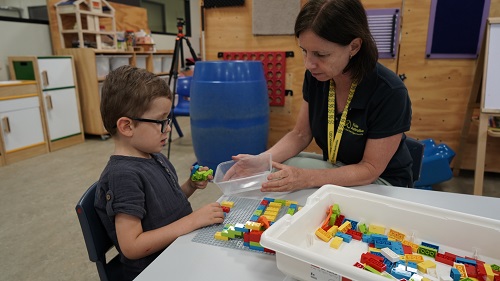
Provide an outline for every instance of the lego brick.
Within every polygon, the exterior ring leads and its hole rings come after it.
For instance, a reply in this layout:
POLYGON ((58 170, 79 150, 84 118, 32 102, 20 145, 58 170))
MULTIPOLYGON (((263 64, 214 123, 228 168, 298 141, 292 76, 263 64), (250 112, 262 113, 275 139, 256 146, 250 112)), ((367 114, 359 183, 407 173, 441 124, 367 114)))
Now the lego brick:
POLYGON ((333 237, 332 242, 331 240, 330 247, 331 247, 335 249, 338 249, 341 245, 343 243, 343 239, 340 237, 333 237))
POLYGON ((385 227, 377 225, 371 224, 370 223, 368 230, 369 232, 379 234, 385 234, 385 227))
POLYGON ((421 245, 417 250, 417 253, 423 255, 428 256, 432 258, 436 257, 437 251, 436 249, 424 246, 421 245))
POLYGON ((400 259, 399 255, 397 254, 389 248, 385 247, 387 248, 382 248, 381 251, 382 254, 385 258, 394 263, 395 262, 399 261, 400 259))
POLYGON ((391 238, 396 241, 402 242, 404 240, 405 236, 405 234, 401 232, 397 231, 393 229, 390 229, 387 236, 390 238, 391 238))
POLYGON ((331 235, 330 237, 326 231, 324 231, 321 227, 317 229, 315 233, 316 236, 323 241, 326 242, 331 241, 329 240, 333 237, 331 235))
POLYGON ((436 268, 436 264, 430 260, 426 260, 417 264, 417 268, 420 272, 425 273, 427 273, 429 268, 436 268))

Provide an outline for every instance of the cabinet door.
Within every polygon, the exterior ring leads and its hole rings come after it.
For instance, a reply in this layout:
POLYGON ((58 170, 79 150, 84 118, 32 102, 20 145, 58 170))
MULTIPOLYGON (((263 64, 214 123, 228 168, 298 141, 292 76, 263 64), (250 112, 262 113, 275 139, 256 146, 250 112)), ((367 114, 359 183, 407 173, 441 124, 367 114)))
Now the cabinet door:
POLYGON ((76 92, 75 88, 65 88, 67 89, 62 89, 43 92, 44 104, 50 140, 52 141, 69 136, 81 133, 79 115, 78 110, 78 106, 76 98, 76 92))
POLYGON ((28 98, 24 98, 0 101, 0 129, 1 129, 6 152, 8 152, 44 142, 44 136, 41 117, 38 97, 30 97, 28 98))
POLYGON ((41 79, 42 89, 51 89, 58 88, 75 86, 75 83, 73 77, 72 59, 68 57, 44 57, 38 59, 38 64, 39 72, 41 79))

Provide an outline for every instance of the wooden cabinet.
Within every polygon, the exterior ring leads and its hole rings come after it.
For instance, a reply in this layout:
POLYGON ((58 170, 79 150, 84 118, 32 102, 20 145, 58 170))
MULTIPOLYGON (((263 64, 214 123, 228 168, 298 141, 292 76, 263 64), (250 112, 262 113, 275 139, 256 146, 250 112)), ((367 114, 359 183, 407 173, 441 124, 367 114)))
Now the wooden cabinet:
POLYGON ((48 146, 43 117, 40 106, 39 93, 39 88, 36 81, 5 81, 0 84, 0 151, 2 155, 1 163, 8 164, 49 152, 48 146))
POLYGON ((84 141, 83 127, 81 119, 81 115, 73 59, 71 56, 50 56, 46 57, 13 57, 9 58, 9 62, 11 73, 11 77, 21 80, 30 79, 34 78, 40 86, 39 94, 42 102, 43 114, 50 151, 53 151, 73 145, 84 141))
POLYGON ((154 65, 154 60, 162 56, 167 65, 170 58, 174 52, 169 50, 153 52, 110 51, 85 48, 72 48, 70 49, 60 49, 55 52, 59 55, 70 55, 74 57, 76 68, 76 73, 78 84, 83 123, 83 128, 85 133, 93 135, 98 135, 105 139, 109 137, 108 133, 105 129, 101 118, 100 109, 100 89, 107 73, 117 67, 126 64, 142 67, 158 75, 168 75, 168 72, 162 71, 170 68, 170 64, 165 68, 160 68, 154 65))

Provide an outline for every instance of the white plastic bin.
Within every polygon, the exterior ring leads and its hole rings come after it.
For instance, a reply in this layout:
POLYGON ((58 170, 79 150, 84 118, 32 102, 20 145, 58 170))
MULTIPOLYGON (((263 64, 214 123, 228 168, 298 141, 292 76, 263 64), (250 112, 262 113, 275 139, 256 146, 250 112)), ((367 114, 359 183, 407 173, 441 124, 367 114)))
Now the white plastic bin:
POLYGON ((99 78, 103 78, 109 73, 110 69, 110 56, 100 55, 96 55, 95 57, 96 61, 96 65, 97 75, 99 78))
POLYGON ((158 73, 162 72, 162 56, 160 55, 153 55, 153 73, 158 73))
POLYGON ((170 72, 171 65, 172 63, 173 55, 164 55, 166 56, 162 56, 162 72, 170 72))
POLYGON ((136 67, 139 68, 146 69, 147 65, 146 67, 147 55, 136 55, 136 67))
POLYGON ((110 66, 111 64, 111 70, 114 70, 124 65, 129 65, 130 63, 130 58, 133 56, 129 55, 115 55, 111 57, 111 61, 110 66))
POLYGON ((223 194, 228 195, 262 188, 261 187, 262 183, 267 181, 267 177, 270 173, 272 169, 272 165, 271 154, 267 154, 263 153, 264 154, 248 156, 237 161, 232 160, 220 163, 217 167, 214 178, 214 182, 221 190, 223 194))
MULTIPOLYGON (((360 258, 361 254, 368 251, 368 244, 353 239, 350 243, 342 243, 339 249, 333 249, 325 242, 315 236, 315 232, 326 217, 326 209, 335 203, 339 205, 342 214, 347 218, 363 223, 384 226, 387 230, 394 229, 407 235, 404 239, 420 245, 422 241, 439 246, 439 253, 449 252, 461 256, 476 257, 489 264, 500 264, 500 221, 439 208, 333 185, 325 185, 308 197, 306 205, 293 216, 285 215, 264 232, 260 242, 262 246, 276 251, 277 266, 284 273, 300 280, 311 280, 311 276, 315 276, 316 280, 339 280, 343 277, 353 280, 387 281, 387 278, 353 266, 360 258)), ((438 276, 449 276, 450 266, 435 261, 438 276)), ((425 261, 435 259, 424 256, 425 261)))

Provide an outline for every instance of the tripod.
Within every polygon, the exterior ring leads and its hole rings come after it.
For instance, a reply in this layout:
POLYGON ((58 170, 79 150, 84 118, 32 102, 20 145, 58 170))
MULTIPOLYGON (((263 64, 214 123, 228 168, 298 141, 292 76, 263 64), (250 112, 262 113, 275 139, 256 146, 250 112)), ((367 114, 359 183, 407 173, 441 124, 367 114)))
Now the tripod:
MULTIPOLYGON (((194 50, 193 49, 189 40, 183 33, 183 27, 185 23, 184 19, 180 18, 177 18, 177 25, 178 33, 176 38, 173 56, 169 74, 168 84, 170 88, 173 89, 173 98, 171 112, 172 119, 172 123, 176 129, 179 134, 179 137, 183 137, 183 135, 174 113, 174 107, 175 109, 174 101, 177 90, 177 85, 179 65, 179 59, 183 70, 185 67, 183 46, 182 42, 185 41, 194 60, 197 61, 198 59, 194 50), (171 85, 174 87, 170 87, 171 85)), ((169 158, 170 154, 170 150, 172 139, 172 129, 169 133, 168 148, 167 157, 169 158)))

